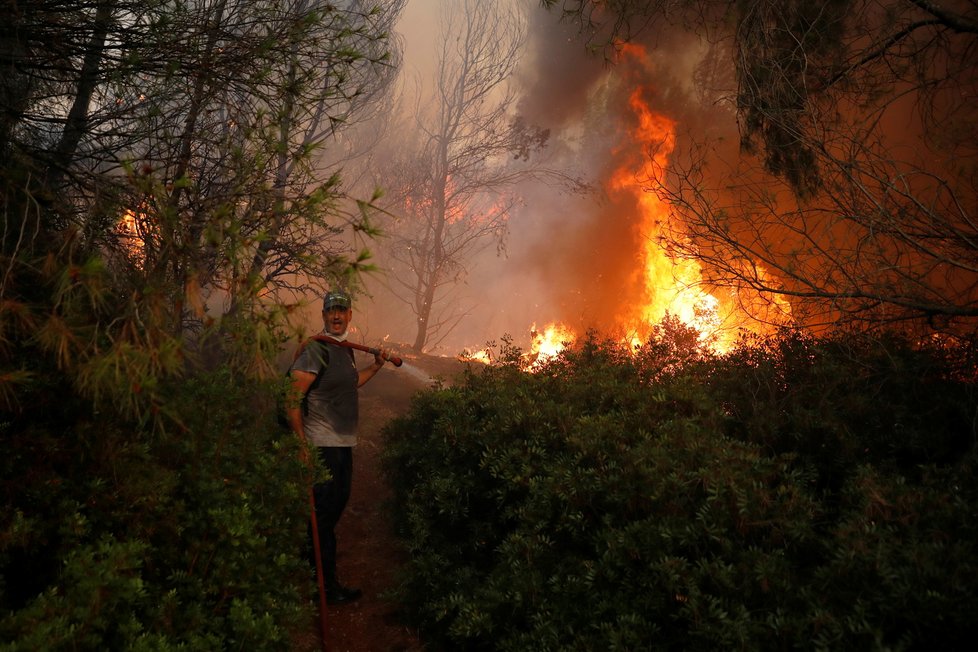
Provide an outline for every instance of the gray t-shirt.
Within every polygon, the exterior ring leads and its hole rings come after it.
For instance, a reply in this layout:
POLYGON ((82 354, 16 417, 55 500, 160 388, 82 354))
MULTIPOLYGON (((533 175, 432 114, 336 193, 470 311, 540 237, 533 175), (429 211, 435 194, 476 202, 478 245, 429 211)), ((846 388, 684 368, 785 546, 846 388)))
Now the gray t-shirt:
POLYGON ((316 374, 317 378, 307 394, 307 410, 303 415, 304 430, 311 444, 321 447, 354 447, 357 442, 358 408, 358 372, 356 368, 352 349, 318 341, 308 343, 300 355, 292 364, 291 369, 316 374))

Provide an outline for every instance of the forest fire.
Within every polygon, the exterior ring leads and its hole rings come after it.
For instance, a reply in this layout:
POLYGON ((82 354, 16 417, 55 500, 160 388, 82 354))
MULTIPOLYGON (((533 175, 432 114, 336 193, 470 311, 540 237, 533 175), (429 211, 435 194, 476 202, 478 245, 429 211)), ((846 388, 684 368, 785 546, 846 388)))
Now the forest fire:
MULTIPOLYGON (((699 331, 701 346, 718 353, 730 350, 743 330, 761 334, 775 330, 778 320, 769 315, 749 314, 746 306, 763 307, 769 303, 757 296, 738 295, 704 287, 702 267, 697 261, 672 255, 664 242, 667 233, 672 237, 683 233, 682 225, 650 185, 663 179, 676 145, 676 121, 651 109, 652 89, 635 84, 627 97, 631 120, 627 141, 615 149, 616 162, 604 183, 605 191, 617 210, 628 218, 632 251, 622 253, 635 261, 629 279, 617 279, 621 287, 609 290, 603 287, 601 319, 606 330, 633 346, 641 345, 651 334, 655 326, 669 315, 699 331)), ((557 355, 563 347, 577 339, 574 327, 556 320, 541 330, 531 326, 530 359, 539 360, 557 355)), ((623 54, 630 61, 644 67, 645 50, 637 46, 628 46, 623 54)), ((776 304, 776 312, 781 322, 791 311, 786 301, 776 304)))
POLYGON ((635 88, 628 101, 638 123, 632 133, 638 154, 617 168, 608 183, 609 192, 633 194, 638 206, 638 241, 642 245, 638 257, 641 267, 641 300, 627 307, 632 310, 619 316, 621 328, 641 340, 647 335, 651 327, 661 321, 668 313, 700 332, 702 341, 711 348, 722 350, 730 346, 736 333, 722 331, 721 300, 701 288, 702 273, 698 263, 692 260, 674 258, 661 244, 664 228, 671 218, 667 207, 655 194, 642 187, 640 181, 660 179, 675 145, 675 123, 666 116, 653 112, 644 98, 645 89, 635 88))
POLYGON ((490 350, 487 348, 473 351, 467 349, 458 356, 463 361, 479 362, 486 365, 491 364, 492 358, 490 350))

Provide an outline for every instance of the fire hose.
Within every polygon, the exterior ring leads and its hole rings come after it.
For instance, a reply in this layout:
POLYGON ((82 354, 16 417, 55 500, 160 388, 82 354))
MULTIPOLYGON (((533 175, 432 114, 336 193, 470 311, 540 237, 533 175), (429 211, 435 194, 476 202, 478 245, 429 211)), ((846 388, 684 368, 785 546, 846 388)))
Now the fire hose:
POLYGON ((389 353, 382 354, 380 349, 348 341, 337 340, 331 337, 323 335, 314 335, 312 339, 328 343, 369 353, 376 356, 381 355, 383 359, 391 362, 396 367, 400 367, 403 363, 402 359, 389 353))

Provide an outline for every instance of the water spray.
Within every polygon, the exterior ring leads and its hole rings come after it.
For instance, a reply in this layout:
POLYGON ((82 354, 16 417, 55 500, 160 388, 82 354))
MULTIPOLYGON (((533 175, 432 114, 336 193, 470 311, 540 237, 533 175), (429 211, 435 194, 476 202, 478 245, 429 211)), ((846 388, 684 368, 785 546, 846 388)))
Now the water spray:
POLYGON ((403 367, 404 372, 405 371, 419 380, 430 385, 436 383, 435 379, 419 368, 413 365, 408 364, 403 367))

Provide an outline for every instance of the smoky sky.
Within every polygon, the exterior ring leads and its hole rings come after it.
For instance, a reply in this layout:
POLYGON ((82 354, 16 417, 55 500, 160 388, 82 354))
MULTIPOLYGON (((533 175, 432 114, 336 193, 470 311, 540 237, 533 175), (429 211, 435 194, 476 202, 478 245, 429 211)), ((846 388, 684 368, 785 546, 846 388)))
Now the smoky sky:
POLYGON ((583 38, 579 34, 577 25, 569 21, 558 20, 553 13, 537 10, 528 15, 529 43, 519 78, 519 82, 524 92, 518 111, 529 123, 546 125, 559 129, 579 119, 587 107, 589 90, 607 71, 607 64, 601 58, 588 54, 583 38))
MULTIPOLYGON (((559 9, 551 12, 528 0, 510 0, 527 10, 529 37, 519 73, 513 80, 520 92, 519 117, 525 122, 551 131, 545 151, 534 154, 534 162, 588 182, 593 192, 576 194, 561 185, 539 181, 519 186, 520 207, 511 216, 503 256, 491 246, 469 260, 459 288, 466 314, 436 352, 450 354, 510 335, 518 346, 528 344, 530 328, 559 320, 579 331, 604 328, 650 291, 638 277, 644 243, 639 228, 645 218, 636 196, 610 190, 610 175, 633 165, 635 188, 649 185, 641 176, 642 145, 631 135, 637 120, 628 98, 637 88, 650 111, 667 117, 675 126, 675 147, 666 165, 669 172, 681 176, 687 164, 695 170, 686 180, 708 191, 710 203, 746 232, 750 245, 771 256, 776 274, 777 254, 794 255, 811 235, 799 234, 800 243, 787 241, 780 220, 797 208, 794 196, 776 180, 771 186, 761 158, 741 152, 736 114, 733 33, 694 34, 663 22, 649 26, 630 43, 645 47, 645 54, 611 61, 589 49, 575 22, 561 21, 559 9), (760 228, 765 215, 752 212, 750 201, 757 190, 762 209, 777 192, 769 232, 760 228)), ((884 113, 844 103, 828 107, 828 121, 841 120, 840 136, 861 143, 881 144, 928 174, 944 161, 950 176, 959 168, 954 134, 958 128, 967 136, 973 92, 950 87, 936 108, 948 111, 946 116, 930 115, 940 127, 940 142, 928 142, 915 125, 926 117, 915 96, 887 99, 884 113)), ((390 334, 392 341, 413 342, 413 316, 389 309, 390 303, 378 303, 382 324, 373 332, 390 334)), ((428 50, 439 37, 430 25, 417 43, 428 50)), ((694 224, 670 224, 693 241, 704 233, 694 231, 694 224)), ((409 9, 434 6, 454 0, 410 0, 409 9)), ((843 234, 842 249, 853 246, 859 231, 843 234)), ((717 30, 730 30, 730 22, 705 20, 717 30)), ((891 164, 890 150, 884 150, 879 164, 891 164)), ((895 171, 902 170, 902 160, 892 159, 895 171)), ((872 27, 875 17, 855 23, 872 27)), ((853 152, 859 163, 863 145, 853 152)), ((974 71, 965 63, 960 75, 974 71)), ((836 197, 827 197, 828 211, 836 197)), ((871 166, 875 152, 867 150, 871 166)))

